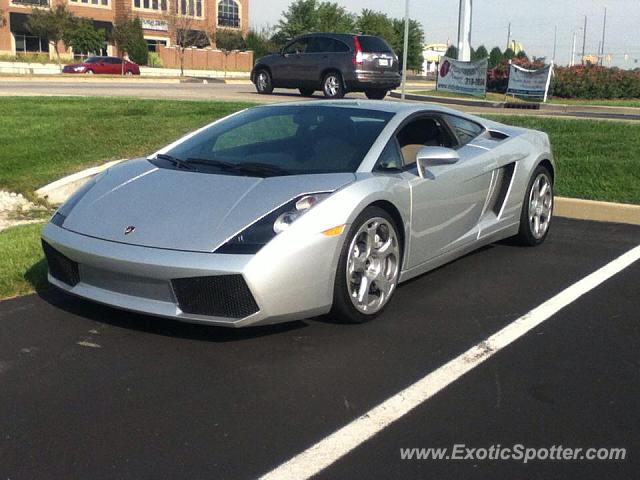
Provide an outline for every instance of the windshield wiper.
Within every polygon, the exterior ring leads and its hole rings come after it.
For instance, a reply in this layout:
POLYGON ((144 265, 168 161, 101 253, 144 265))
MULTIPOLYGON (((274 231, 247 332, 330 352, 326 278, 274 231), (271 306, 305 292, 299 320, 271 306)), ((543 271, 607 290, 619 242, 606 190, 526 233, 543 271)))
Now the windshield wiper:
POLYGON ((168 161, 172 163, 177 167, 183 168, 187 170, 195 171, 196 169, 186 161, 173 156, 168 154, 157 154, 155 158, 157 159, 164 160, 168 161))
POLYGON ((213 159, 209 159, 190 157, 185 161, 189 164, 217 167, 224 170, 232 170, 236 168, 236 164, 229 162, 213 159))
POLYGON ((242 173, 255 174, 262 176, 270 176, 289 175, 290 173, 286 170, 280 167, 274 165, 256 162, 249 162, 245 163, 237 164, 234 169, 235 170, 242 173))

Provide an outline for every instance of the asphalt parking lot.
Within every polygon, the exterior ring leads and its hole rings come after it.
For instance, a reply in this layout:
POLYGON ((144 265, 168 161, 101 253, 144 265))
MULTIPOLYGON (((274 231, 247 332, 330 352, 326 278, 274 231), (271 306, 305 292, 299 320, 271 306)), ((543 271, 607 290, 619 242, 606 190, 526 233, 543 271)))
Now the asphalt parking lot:
MULTIPOLYGON (((119 311, 49 291, 0 303, 0 478, 255 478, 269 472, 589 274, 640 244, 640 227, 555 218, 548 241, 539 248, 522 248, 506 242, 492 245, 400 286, 393 303, 378 320, 364 325, 341 325, 323 317, 266 328, 231 330, 192 325, 119 311)), ((635 478, 639 467, 638 452, 640 433, 640 326, 638 322, 640 263, 635 262, 581 297, 319 473, 318 478, 635 478), (533 447, 626 447, 626 460, 598 461, 471 461, 400 460, 400 448, 451 447, 456 443, 474 447, 522 444, 533 447)))

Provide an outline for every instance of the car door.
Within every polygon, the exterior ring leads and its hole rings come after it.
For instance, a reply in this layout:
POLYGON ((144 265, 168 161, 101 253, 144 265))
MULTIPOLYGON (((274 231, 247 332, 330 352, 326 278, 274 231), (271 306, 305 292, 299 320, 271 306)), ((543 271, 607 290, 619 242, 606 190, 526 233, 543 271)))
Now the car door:
POLYGON ((410 185, 412 200, 411 231, 411 245, 406 268, 411 268, 474 241, 477 237, 479 220, 489 191, 492 172, 486 169, 489 163, 486 151, 461 144, 451 127, 437 114, 415 117, 404 128, 410 127, 413 122, 421 122, 414 129, 412 142, 420 140, 419 134, 421 130, 437 132, 437 135, 425 135, 424 146, 440 146, 457 149, 460 159, 454 164, 429 166, 421 177, 415 162, 415 155, 422 145, 418 144, 406 144, 407 139, 402 138, 402 129, 398 134, 398 140, 405 165, 403 174, 410 185), (407 153, 413 157, 407 159, 407 153))
POLYGON ((122 74, 123 60, 120 58, 114 57, 108 58, 109 62, 109 73, 117 75, 121 75, 122 74))
POLYGON ((309 42, 309 37, 304 37, 295 40, 288 45, 283 50, 283 60, 278 69, 277 78, 277 83, 287 87, 297 87, 301 85, 302 79, 305 75, 304 68, 305 57, 309 42))
POLYGON ((333 60, 334 40, 330 38, 321 36, 309 37, 309 42, 306 53, 302 57, 301 67, 302 65, 301 79, 308 85, 319 88, 321 80, 321 73, 327 68, 336 66, 333 60))

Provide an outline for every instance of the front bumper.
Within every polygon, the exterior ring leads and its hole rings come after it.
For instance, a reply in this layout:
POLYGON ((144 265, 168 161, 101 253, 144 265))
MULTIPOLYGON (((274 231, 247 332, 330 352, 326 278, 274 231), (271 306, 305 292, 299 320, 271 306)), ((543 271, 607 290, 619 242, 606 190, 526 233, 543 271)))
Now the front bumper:
MULTIPOLYGON (((49 223, 43 230, 42 239, 56 251, 77 264, 78 278, 74 285, 66 283, 50 273, 48 277, 50 283, 70 293, 104 304, 128 310, 190 322, 233 327, 241 327, 294 320, 327 313, 331 308, 335 273, 344 234, 333 237, 316 234, 286 237, 278 236, 254 255, 231 255, 170 250, 131 245, 81 235, 49 223), (193 302, 186 308, 187 302, 180 302, 176 293, 183 296, 191 287, 180 285, 181 292, 176 292, 176 279, 194 279, 195 285, 215 289, 216 281, 241 276, 255 303, 255 309, 231 308, 234 312, 254 312, 242 317, 193 314, 193 302), (199 279, 207 279, 204 284, 199 279)), ((232 295, 222 297, 211 289, 216 302, 235 303, 237 298, 232 295)))

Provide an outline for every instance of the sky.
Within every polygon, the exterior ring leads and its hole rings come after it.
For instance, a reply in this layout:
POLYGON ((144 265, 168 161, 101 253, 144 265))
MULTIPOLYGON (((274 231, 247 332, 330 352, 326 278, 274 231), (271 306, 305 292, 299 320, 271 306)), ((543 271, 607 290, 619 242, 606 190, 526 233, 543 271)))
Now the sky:
MULTIPOLYGON (((605 41, 605 53, 612 54, 612 65, 631 68, 640 67, 640 0, 473 0, 472 35, 473 48, 483 44, 490 50, 494 45, 506 48, 508 25, 511 21, 511 38, 523 44, 527 54, 552 58, 554 43, 554 28, 557 24, 556 64, 568 64, 572 45, 573 32, 576 31, 576 62, 579 62, 582 45, 584 16, 587 15, 587 29, 585 53, 596 53, 602 36, 604 8, 607 7, 607 21, 605 41)), ((424 27, 426 43, 457 43, 458 0, 410 0, 410 16, 420 21, 424 27)), ((252 27, 277 24, 283 10, 288 8, 290 0, 250 0, 250 22, 252 27)), ((332 0, 356 14, 365 8, 382 11, 393 17, 402 17, 404 13, 404 0, 332 0)))

